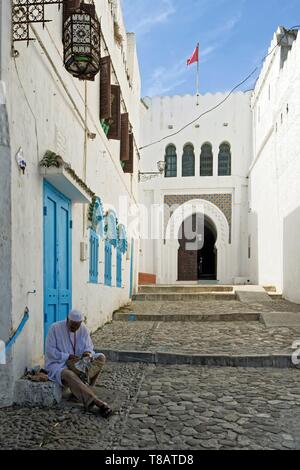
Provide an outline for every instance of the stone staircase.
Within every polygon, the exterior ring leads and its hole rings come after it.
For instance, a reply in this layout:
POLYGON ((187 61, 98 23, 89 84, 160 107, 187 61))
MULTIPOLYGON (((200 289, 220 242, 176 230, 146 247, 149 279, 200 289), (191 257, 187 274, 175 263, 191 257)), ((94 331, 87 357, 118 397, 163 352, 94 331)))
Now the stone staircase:
POLYGON ((153 302, 157 301, 161 302, 168 301, 217 301, 215 300, 226 301, 249 299, 251 304, 251 298, 258 300, 265 301, 280 300, 282 299, 282 295, 276 292, 276 287, 272 286, 267 286, 263 287, 257 286, 242 286, 205 284, 196 284, 192 285, 186 284, 179 284, 177 285, 143 285, 139 286, 138 293, 133 296, 132 301, 149 301, 153 302))
POLYGON ((263 367, 286 368, 295 366, 292 360, 292 345, 300 332, 300 306, 283 301, 273 286, 176 285, 141 286, 133 302, 114 313, 113 322, 95 334, 93 343, 113 362, 134 362, 148 364, 180 365, 185 364, 212 367, 263 367))
POLYGON ((236 295, 233 286, 207 285, 149 285, 147 286, 140 286, 138 294, 133 296, 133 301, 188 301, 212 301, 219 300, 223 301, 236 299, 236 295))
POLYGON ((195 322, 259 321, 263 305, 272 304, 272 297, 279 298, 275 288, 271 286, 264 288, 260 286, 201 285, 189 285, 180 284, 176 285, 150 285, 140 286, 138 294, 134 295, 132 303, 116 311, 113 318, 116 321, 128 321, 195 322), (257 308, 259 304, 262 308, 257 308))

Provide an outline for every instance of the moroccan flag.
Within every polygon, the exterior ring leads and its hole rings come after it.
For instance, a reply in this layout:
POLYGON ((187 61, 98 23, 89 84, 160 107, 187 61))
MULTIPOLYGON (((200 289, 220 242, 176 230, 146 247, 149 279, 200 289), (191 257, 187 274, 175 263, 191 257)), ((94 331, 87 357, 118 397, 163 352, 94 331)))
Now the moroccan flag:
POLYGON ((194 51, 191 57, 187 60, 187 64, 188 66, 194 63, 195 62, 199 62, 199 43, 198 43, 195 50, 194 51))

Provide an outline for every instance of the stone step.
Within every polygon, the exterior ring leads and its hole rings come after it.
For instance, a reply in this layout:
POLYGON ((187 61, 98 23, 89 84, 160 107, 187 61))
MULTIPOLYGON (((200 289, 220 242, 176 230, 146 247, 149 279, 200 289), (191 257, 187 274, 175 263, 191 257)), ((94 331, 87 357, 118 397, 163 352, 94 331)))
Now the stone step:
POLYGON ((170 313, 166 314, 154 313, 144 313, 124 312, 116 311, 113 317, 114 321, 122 321, 126 322, 130 321, 161 322, 232 322, 241 321, 245 322, 260 321, 260 313, 250 312, 220 313, 209 313, 205 314, 201 313, 197 314, 179 313, 170 313))
POLYGON ((276 293, 277 290, 275 286, 263 286, 263 288, 264 288, 266 292, 271 293, 276 293))
POLYGON ((236 294, 233 292, 227 292, 187 293, 183 293, 169 292, 167 293, 140 293, 133 296, 132 301, 161 301, 163 302, 168 301, 216 301, 231 301, 236 299, 236 294))
POLYGON ((166 285, 160 285, 156 286, 139 286, 139 293, 143 294, 152 293, 185 293, 183 294, 191 293, 195 294, 200 293, 204 293, 227 292, 233 292, 233 286, 208 285, 166 285))
POLYGON ((283 300, 283 295, 278 293, 269 292, 268 294, 271 299, 274 300, 283 300))
POLYGON ((123 351, 112 349, 103 349, 95 352, 102 352, 110 362, 135 363, 160 364, 169 365, 193 365, 215 367, 258 367, 289 368, 293 368, 298 367, 293 364, 291 355, 289 354, 241 355, 207 354, 184 354, 164 352, 130 351, 123 351))
POLYGON ((264 313, 261 313, 260 317, 260 321, 268 328, 274 328, 279 327, 297 329, 300 333, 300 312, 268 312, 264 313))
POLYGON ((250 304, 259 304, 267 302, 272 302, 272 299, 264 289, 259 290, 258 288, 255 290, 245 290, 236 289, 236 297, 240 302, 250 304))
POLYGON ((14 404, 21 406, 35 406, 48 408, 56 405, 61 402, 62 398, 62 388, 56 383, 48 381, 49 382, 35 382, 28 380, 24 379, 20 379, 16 382, 14 392, 14 404))

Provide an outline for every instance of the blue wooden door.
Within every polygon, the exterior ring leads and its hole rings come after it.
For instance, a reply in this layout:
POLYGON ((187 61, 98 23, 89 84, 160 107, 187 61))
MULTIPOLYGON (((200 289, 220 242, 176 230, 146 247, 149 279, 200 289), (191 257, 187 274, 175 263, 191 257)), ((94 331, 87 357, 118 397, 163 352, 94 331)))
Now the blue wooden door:
POLYGON ((71 260, 71 202, 49 184, 45 182, 44 187, 44 327, 45 337, 47 336, 50 326, 55 322, 66 319, 72 303, 72 283, 71 260))

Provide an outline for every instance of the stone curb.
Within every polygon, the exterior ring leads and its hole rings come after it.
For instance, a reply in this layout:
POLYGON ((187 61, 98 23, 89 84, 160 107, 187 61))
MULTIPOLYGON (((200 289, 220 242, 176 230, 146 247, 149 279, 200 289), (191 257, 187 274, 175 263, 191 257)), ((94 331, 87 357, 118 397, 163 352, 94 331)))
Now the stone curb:
POLYGON ((176 365, 194 365, 216 367, 248 367, 261 368, 265 367, 284 368, 298 368, 293 364, 291 355, 287 354, 261 355, 250 355, 196 354, 185 354, 161 352, 129 351, 122 351, 106 349, 95 350, 104 354, 110 362, 146 363, 153 364, 176 365))
POLYGON ((205 294, 226 293, 234 293, 234 286, 223 286, 219 285, 211 286, 196 285, 192 286, 177 285, 163 286, 159 285, 155 286, 149 286, 145 285, 143 286, 139 286, 138 294, 168 294, 172 293, 179 294, 201 294, 207 293, 205 294))
POLYGON ((134 312, 130 313, 122 313, 116 312, 113 317, 114 321, 135 321, 168 322, 216 322, 225 321, 223 322, 232 321, 232 322, 239 321, 260 321, 260 313, 253 312, 249 313, 242 313, 218 314, 135 314, 134 312))
POLYGON ((13 403, 19 405, 25 406, 27 405, 32 406, 51 407, 61 402, 62 398, 62 388, 56 383, 50 381, 46 382, 35 382, 28 380, 24 379, 20 379, 15 382, 13 403))

